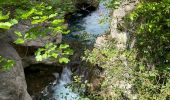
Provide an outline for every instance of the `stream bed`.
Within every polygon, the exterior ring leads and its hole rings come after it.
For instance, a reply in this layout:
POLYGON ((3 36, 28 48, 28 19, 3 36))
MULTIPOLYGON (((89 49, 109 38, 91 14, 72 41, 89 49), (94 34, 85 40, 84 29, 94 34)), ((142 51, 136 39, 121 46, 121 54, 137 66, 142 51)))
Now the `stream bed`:
MULTIPOLYGON (((85 10, 78 13, 75 13, 71 16, 69 22, 68 20, 69 28, 71 31, 71 33, 65 36, 64 35, 64 39, 72 40, 76 42, 84 42, 85 40, 85 44, 94 45, 91 43, 94 43, 97 36, 99 36, 106 33, 109 29, 110 24, 108 19, 106 19, 104 18, 109 18, 109 10, 107 9, 106 8, 103 3, 100 3, 97 10, 91 12, 86 10, 85 8, 85 10), (105 19, 106 20, 104 22, 103 19, 105 19), (87 12, 85 13, 82 12, 87 12)), ((79 94, 75 93, 69 88, 68 89, 67 84, 70 84, 72 81, 72 77, 71 79, 72 74, 71 70, 69 66, 67 66, 63 68, 62 73, 56 72, 51 73, 51 75, 54 75, 56 79, 51 83, 47 85, 41 93, 41 95, 34 99, 36 100, 80 100, 80 98, 79 94)), ((77 48, 79 49, 78 46, 77 48)), ((82 50, 81 52, 83 52, 82 50)), ((27 79, 27 76, 26 77, 27 79)), ((29 89, 29 86, 28 87, 29 89)))

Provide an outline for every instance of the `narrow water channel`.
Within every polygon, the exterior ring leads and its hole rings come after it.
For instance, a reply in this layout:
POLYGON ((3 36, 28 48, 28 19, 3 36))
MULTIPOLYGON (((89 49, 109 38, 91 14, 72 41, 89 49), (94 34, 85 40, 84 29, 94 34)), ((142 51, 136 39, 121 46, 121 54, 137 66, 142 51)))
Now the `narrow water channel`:
MULTIPOLYGON (((102 23, 99 22, 104 19, 109 17, 109 10, 102 4, 104 3, 100 3, 97 10, 96 10, 92 12, 87 15, 83 15, 83 13, 77 13, 72 16, 75 18, 71 18, 71 19, 69 22, 69 27, 71 31, 70 35, 64 36, 70 39, 71 38, 75 38, 75 41, 78 41, 77 38, 81 40, 82 38, 79 37, 85 37, 85 35, 87 36, 87 40, 90 41, 95 41, 96 36, 97 36, 107 33, 105 32, 109 30, 109 22, 110 21, 106 20, 102 23)), ((56 80, 53 84, 51 84, 44 89, 44 91, 42 91, 43 97, 44 98, 39 100, 80 100, 79 94, 74 93, 71 89, 67 87, 67 84, 71 83, 72 81, 71 79, 72 73, 69 67, 65 67, 60 76, 58 73, 54 73, 57 79, 56 80)))
MULTIPOLYGON (((103 23, 99 23, 105 18, 108 18, 109 16, 109 12, 103 4, 104 3, 100 3, 98 9, 95 11, 91 13, 85 17, 79 20, 78 23, 73 23, 78 25, 72 25, 75 26, 83 28, 81 29, 83 30, 74 31, 73 30, 72 35, 79 35, 85 33, 88 35, 93 36, 101 35, 105 33, 109 28, 109 23, 106 19, 103 23)), ((75 93, 71 91, 72 90, 68 88, 65 86, 69 83, 71 83, 71 72, 69 68, 65 67, 63 70, 63 71, 59 80, 59 81, 58 85, 57 85, 53 87, 55 100, 80 100, 79 94, 75 94, 75 93)), ((81 15, 80 13, 79 15, 81 15)))

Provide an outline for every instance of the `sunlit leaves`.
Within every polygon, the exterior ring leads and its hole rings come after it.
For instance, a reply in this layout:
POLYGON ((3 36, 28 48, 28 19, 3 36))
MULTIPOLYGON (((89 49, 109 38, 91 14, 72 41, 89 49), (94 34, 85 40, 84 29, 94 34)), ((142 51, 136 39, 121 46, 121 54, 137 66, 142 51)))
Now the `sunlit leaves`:
POLYGON ((61 49, 65 49, 69 47, 69 45, 67 44, 62 44, 58 47, 61 49))
POLYGON ((37 52, 35 53, 36 57, 36 60, 39 61, 40 61, 51 58, 59 59, 59 63, 67 63, 71 60, 68 59, 68 56, 73 54, 73 51, 68 47, 70 46, 66 44, 62 44, 58 46, 52 43, 48 43, 50 44, 46 44, 44 48, 39 48, 37 52))
POLYGON ((129 16, 130 20, 133 20, 131 21, 135 20, 135 19, 138 15, 135 13, 131 13, 129 16))
POLYGON ((22 33, 18 31, 15 31, 15 34, 19 37, 23 36, 22 35, 22 33))
POLYGON ((56 17, 57 15, 57 13, 53 13, 55 14, 51 14, 49 15, 49 19, 52 18, 56 17))
POLYGON ((63 58, 59 58, 59 63, 68 63, 70 60, 68 58, 62 57, 63 58))
POLYGON ((13 43, 19 44, 23 44, 24 43, 24 39, 20 38, 19 38, 13 43))
MULTIPOLYGON (((123 0, 111 0, 107 2, 106 3, 107 7, 114 9, 118 8, 122 1, 123 0)), ((106 0, 102 0, 104 1, 106 0)))
POLYGON ((38 19, 32 20, 32 22, 30 23, 35 24, 41 23, 47 20, 48 18, 48 16, 43 16, 38 19))
POLYGON ((7 22, 0 22, 0 28, 5 29, 9 29, 14 25, 18 23, 19 22, 15 19, 13 19, 7 22))
POLYGON ((35 9, 31 9, 31 10, 26 12, 21 15, 21 17, 22 19, 26 19, 32 15, 36 10, 35 9))
POLYGON ((62 19, 56 19, 52 21, 53 26, 54 25, 57 25, 63 23, 65 21, 62 19))
MULTIPOLYGON (((15 0, 6 0, 8 1, 3 1, 3 4, 0 4, 4 7, 3 9, 3 13, 1 10, 0 15, 0 28, 8 30, 9 29, 14 25, 19 23, 20 22, 19 24, 23 24, 22 22, 27 22, 28 30, 20 32, 14 29, 12 29, 17 37, 14 43, 18 44, 22 44, 26 41, 30 41, 35 40, 38 38, 50 37, 54 37, 59 34, 65 34, 69 33, 69 29, 68 31, 66 26, 64 18, 65 12, 64 8, 69 8, 67 7, 69 6, 64 7, 61 4, 61 7, 52 5, 49 3, 45 3, 42 1, 35 1, 23 0, 19 2, 15 0)), ((60 45, 55 45, 54 46, 53 41, 49 41, 49 43, 45 45, 45 47, 40 48, 36 53, 36 59, 37 61, 41 61, 45 59, 56 60, 57 60, 61 63, 68 63, 69 61, 68 57, 73 54, 73 52, 68 45, 64 44, 60 45)), ((72 11, 72 8, 67 10, 72 11)), ((47 1, 50 2, 52 1, 47 1)))
POLYGON ((17 31, 15 31, 15 33, 18 37, 15 41, 14 43, 19 44, 23 44, 25 40, 24 41, 23 34, 21 32, 17 31))
POLYGON ((13 60, 4 58, 5 57, 0 56, 0 72, 1 70, 4 71, 8 71, 9 70, 14 66, 15 62, 13 60))
POLYGON ((4 16, 1 10, 0 13, 0 20, 10 19, 9 18, 10 13, 9 12, 5 15, 4 16))
POLYGON ((18 24, 18 20, 14 19, 12 19, 9 21, 12 25, 17 24, 18 24))
POLYGON ((0 28, 5 29, 11 29, 9 28, 13 25, 11 23, 7 22, 0 22, 0 28))

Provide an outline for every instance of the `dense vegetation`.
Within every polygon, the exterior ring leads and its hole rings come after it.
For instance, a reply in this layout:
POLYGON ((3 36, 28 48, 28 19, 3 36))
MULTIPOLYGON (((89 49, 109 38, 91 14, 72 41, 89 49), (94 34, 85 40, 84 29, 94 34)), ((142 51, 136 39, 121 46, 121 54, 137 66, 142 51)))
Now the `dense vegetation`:
MULTIPOLYGON (((101 86, 101 90, 97 92, 101 99, 102 100, 124 99, 155 100, 170 100, 170 62, 169 64, 170 56, 170 21, 169 17, 170 13, 170 0, 154 0, 152 1, 141 1, 137 6, 135 10, 124 18, 125 23, 122 27, 130 33, 130 38, 127 44, 127 48, 124 50, 120 50, 116 48, 116 41, 108 42, 104 47, 98 48, 94 48, 93 51, 87 51, 85 59, 91 63, 96 64, 104 68, 105 72, 105 79, 101 86), (132 48, 131 45, 133 40, 135 40, 135 44, 132 48)), ((120 1, 112 0, 109 6, 116 5, 120 4, 120 1)), ((100 99, 97 97, 92 99, 100 99)))

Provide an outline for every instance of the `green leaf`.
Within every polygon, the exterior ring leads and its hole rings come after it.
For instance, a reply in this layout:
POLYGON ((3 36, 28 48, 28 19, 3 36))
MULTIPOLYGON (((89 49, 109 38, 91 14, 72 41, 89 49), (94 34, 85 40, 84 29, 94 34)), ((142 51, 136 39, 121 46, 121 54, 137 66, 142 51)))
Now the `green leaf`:
POLYGON ((57 13, 49 15, 49 18, 52 18, 57 16, 57 13))
POLYGON ((70 60, 68 58, 62 57, 63 58, 59 58, 59 63, 68 63, 70 60))
POLYGON ((41 17, 41 18, 37 20, 34 20, 30 23, 33 24, 37 24, 43 22, 49 18, 46 16, 45 16, 41 17))
POLYGON ((48 10, 52 9, 52 6, 48 6, 48 7, 45 8, 48 9, 50 9, 48 10))
POLYGON ((44 59, 47 59, 48 58, 48 54, 46 53, 42 55, 43 60, 44 59))
POLYGON ((69 47, 70 46, 66 44, 61 44, 59 47, 60 49, 64 49, 69 47))
POLYGON ((66 34, 70 33, 70 30, 66 30, 68 31, 65 31, 61 34, 66 34))
POLYGON ((15 31, 15 33, 18 37, 22 37, 22 36, 21 32, 17 31, 15 31))
POLYGON ((18 23, 19 22, 15 19, 11 19, 13 20, 10 20, 10 23, 13 25, 18 23))
POLYGON ((5 29, 11 29, 9 28, 13 25, 12 24, 8 22, 3 22, 5 23, 1 22, 0 23, 0 28, 5 29))
POLYGON ((40 17, 38 16, 32 17, 34 20, 40 19, 40 17))
POLYGON ((42 61, 43 59, 41 55, 38 55, 34 58, 36 58, 36 61, 42 61))
POLYGON ((61 19, 55 19, 57 20, 53 20, 52 23, 53 25, 57 25, 63 23, 65 21, 61 19))
POLYGON ((35 11, 34 14, 39 15, 43 15, 43 12, 41 11, 35 11))
POLYGON ((62 32, 62 28, 63 29, 61 26, 59 26, 53 29, 55 30, 53 31, 62 32))
POLYGON ((2 11, 0 11, 0 20, 10 19, 9 18, 9 16, 10 12, 9 12, 5 15, 2 14, 2 11))
POLYGON ((0 65, 2 65, 2 67, 0 67, 0 71, 3 70, 4 71, 8 71, 9 70, 14 66, 15 62, 14 60, 3 58, 5 57, 0 56, 0 65))
POLYGON ((0 22, 0 28, 5 29, 10 29, 12 25, 13 26, 15 24, 19 23, 18 22, 16 19, 12 19, 12 20, 9 21, 11 22, 0 22))
POLYGON ((21 38, 19 38, 13 43, 19 44, 23 44, 24 42, 25 41, 21 38))
POLYGON ((23 14, 21 16, 22 19, 26 19, 32 15, 36 10, 34 8, 30 10, 31 11, 26 12, 23 14))
POLYGON ((52 57, 57 58, 58 56, 58 54, 56 53, 52 53, 52 57))
POLYGON ((73 50, 71 49, 66 49, 63 53, 63 54, 68 55, 72 55, 73 54, 73 50))

